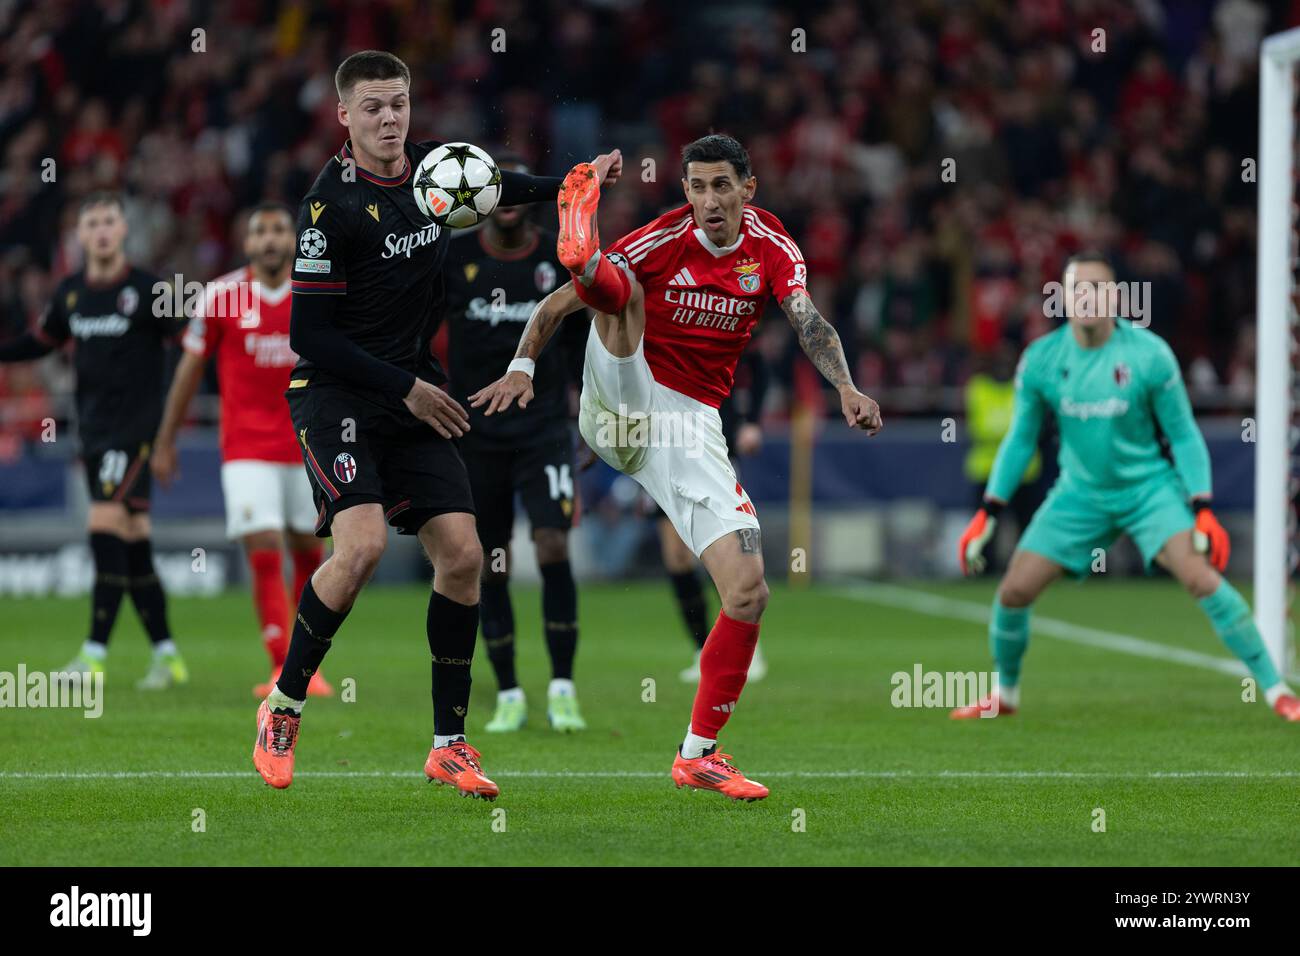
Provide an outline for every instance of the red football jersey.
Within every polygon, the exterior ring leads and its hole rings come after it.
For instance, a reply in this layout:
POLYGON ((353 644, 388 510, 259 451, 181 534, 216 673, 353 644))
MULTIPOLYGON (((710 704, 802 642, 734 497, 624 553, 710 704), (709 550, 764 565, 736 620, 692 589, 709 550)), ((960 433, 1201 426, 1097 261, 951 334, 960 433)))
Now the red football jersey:
POLYGON ((731 391, 735 368, 770 295, 781 301, 807 285, 804 257, 777 217, 757 207, 746 204, 737 241, 725 248, 714 245, 695 224, 688 204, 667 213, 619 240, 607 252, 612 260, 631 269, 644 289, 646 321, 643 352, 658 383, 716 408, 731 391))
POLYGON ((182 341, 186 351, 216 359, 221 409, 221 453, 224 461, 253 460, 286 463, 302 462, 285 394, 297 357, 289 345, 291 305, 290 284, 287 280, 280 288, 268 289, 254 283, 250 270, 246 266, 210 282, 202 311, 191 320, 182 341))

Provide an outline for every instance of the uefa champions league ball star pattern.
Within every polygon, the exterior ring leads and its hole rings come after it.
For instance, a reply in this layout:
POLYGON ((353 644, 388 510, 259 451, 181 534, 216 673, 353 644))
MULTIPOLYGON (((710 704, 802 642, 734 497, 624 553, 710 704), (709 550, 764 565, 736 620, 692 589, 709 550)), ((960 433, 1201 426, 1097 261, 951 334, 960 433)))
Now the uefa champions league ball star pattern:
POLYGON ((454 229, 473 227, 487 217, 496 207, 501 195, 501 173, 494 161, 484 150, 467 143, 448 143, 435 148, 418 165, 413 184, 414 197, 420 210, 439 225, 454 229))

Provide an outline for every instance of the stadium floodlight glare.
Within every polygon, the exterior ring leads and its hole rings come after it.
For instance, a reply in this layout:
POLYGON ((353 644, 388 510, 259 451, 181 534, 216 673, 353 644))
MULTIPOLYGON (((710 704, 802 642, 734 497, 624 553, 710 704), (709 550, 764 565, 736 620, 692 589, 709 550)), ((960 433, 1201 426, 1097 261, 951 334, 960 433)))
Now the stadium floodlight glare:
POLYGON ((1272 657, 1284 673, 1291 669, 1292 647, 1289 607, 1290 577, 1297 564, 1296 487, 1300 480, 1300 444, 1297 438, 1296 354, 1297 334, 1296 282, 1297 228, 1294 189, 1297 154, 1295 137, 1296 65, 1300 58, 1300 27, 1267 37, 1260 49, 1260 141, 1258 163, 1257 284, 1256 431, 1254 597, 1257 624, 1272 657))

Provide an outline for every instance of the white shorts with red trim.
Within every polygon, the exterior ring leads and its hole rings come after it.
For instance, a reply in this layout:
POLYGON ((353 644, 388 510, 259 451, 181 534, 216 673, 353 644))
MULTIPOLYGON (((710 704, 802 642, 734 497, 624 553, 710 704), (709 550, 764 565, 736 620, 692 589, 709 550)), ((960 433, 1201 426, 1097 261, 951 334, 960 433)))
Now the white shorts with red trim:
POLYGON ((656 382, 645 358, 642 342, 633 355, 622 359, 611 354, 601 342, 593 322, 586 348, 578 428, 586 442, 606 463, 638 481, 665 512, 682 539, 698 557, 712 543, 730 532, 759 527, 754 506, 738 481, 730 461, 718 410, 656 382))
POLYGON ((222 463, 221 476, 227 519, 227 535, 234 540, 256 532, 289 530, 307 534, 313 533, 317 522, 317 514, 311 485, 301 465, 253 460, 237 460, 222 463))

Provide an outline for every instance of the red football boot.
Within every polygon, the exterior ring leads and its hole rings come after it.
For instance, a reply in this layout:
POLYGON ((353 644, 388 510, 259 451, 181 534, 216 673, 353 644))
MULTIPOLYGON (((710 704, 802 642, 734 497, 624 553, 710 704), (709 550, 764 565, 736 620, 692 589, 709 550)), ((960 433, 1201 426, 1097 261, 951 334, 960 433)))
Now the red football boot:
POLYGON ((267 702, 263 701, 257 713, 258 729, 253 751, 253 761, 256 768, 268 785, 280 789, 287 788, 292 781, 294 762, 294 751, 299 732, 301 718, 297 715, 272 713, 267 702))
POLYGON ((1016 709, 1003 701, 996 694, 981 699, 978 703, 953 709, 950 713, 950 719, 994 718, 993 717, 1016 714, 1016 709))
POLYGON ((481 754, 462 739, 442 748, 431 749, 423 771, 430 782, 454 786, 462 796, 488 800, 495 800, 499 794, 499 787, 482 773, 481 754))
POLYGON ((685 758, 678 752, 671 771, 672 778, 677 787, 689 786, 693 789, 715 791, 736 800, 754 801, 767 797, 770 791, 763 785, 748 779, 730 763, 730 755, 717 752, 716 745, 711 752, 694 759, 685 758))

